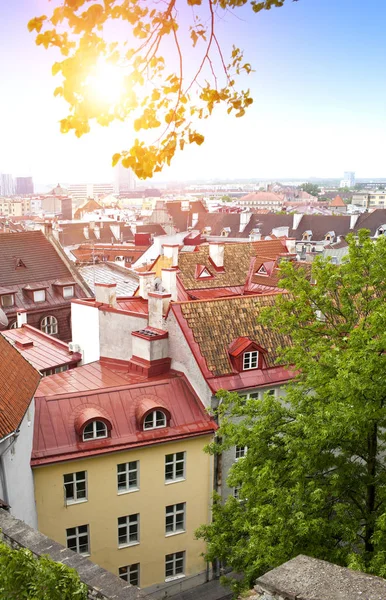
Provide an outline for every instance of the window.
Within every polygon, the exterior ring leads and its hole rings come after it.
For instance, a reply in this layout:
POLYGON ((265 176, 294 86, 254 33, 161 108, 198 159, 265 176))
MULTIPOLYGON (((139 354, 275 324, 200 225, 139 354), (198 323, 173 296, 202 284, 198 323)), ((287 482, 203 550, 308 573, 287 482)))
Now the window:
POLYGON ((235 456, 237 460, 241 458, 245 457, 245 456, 247 452, 247 446, 236 446, 235 456))
POLYGON ((253 351, 249 352, 245 352, 243 356, 243 369, 246 370, 257 368, 258 364, 258 351, 253 351))
POLYGON ((5 294, 1 296, 1 306, 5 308, 10 307, 14 305, 14 294, 5 294))
POLYGON ((34 302, 44 302, 46 299, 46 291, 44 290, 35 290, 37 291, 33 291, 33 298, 34 302))
POLYGON ((117 465, 117 481, 118 493, 121 493, 139 489, 139 461, 130 461, 132 462, 122 463, 117 465))
POLYGON ((61 365, 63 366, 56 367, 54 370, 55 373, 58 373, 63 372, 68 370, 68 365, 61 365))
POLYGON ((64 481, 65 499, 66 503, 68 504, 86 501, 87 499, 87 492, 86 471, 74 472, 76 473, 65 474, 63 477, 64 481))
POLYGON ((166 419, 166 415, 162 411, 156 410, 147 415, 144 421, 143 429, 150 429, 166 427, 167 424, 166 419))
POLYGON ((90 439, 107 438, 107 427, 105 423, 101 421, 93 421, 86 426, 83 431, 83 441, 92 440, 90 439))
POLYGON ((45 333, 51 335, 57 334, 58 332, 58 322, 55 316, 47 316, 42 319, 41 324, 41 330, 45 333))
POLYGON ((139 562, 134 564, 125 566, 119 568, 119 577, 123 580, 129 583, 134 586, 139 586, 140 576, 140 566, 139 562))
POLYGON ((17 327, 17 322, 16 320, 14 321, 10 324, 9 324, 8 328, 11 329, 16 329, 17 327))
POLYGON ((89 525, 83 525, 81 526, 74 527, 67 529, 66 528, 67 547, 68 548, 80 554, 87 555, 89 554, 89 525))
POLYGON ((139 513, 118 518, 118 544, 120 547, 139 543, 139 513))
POLYGON ((240 491, 241 487, 242 486, 237 486, 233 488, 233 497, 238 500, 240 499, 239 496, 240 491))
POLYGON ((186 503, 178 503, 180 504, 171 505, 166 507, 165 530, 166 535, 168 535, 185 531, 185 515, 186 503))
POLYGON ((64 286, 63 289, 63 297, 66 298, 70 298, 74 296, 74 286, 72 285, 70 286, 64 286))
POLYGON ((171 578, 184 576, 185 564, 185 553, 183 550, 182 552, 178 552, 171 554, 165 555, 165 577, 166 581, 171 579, 171 578))
POLYGON ((181 480, 185 479, 185 462, 186 452, 177 452, 179 453, 169 454, 165 456, 165 482, 169 482, 181 480))

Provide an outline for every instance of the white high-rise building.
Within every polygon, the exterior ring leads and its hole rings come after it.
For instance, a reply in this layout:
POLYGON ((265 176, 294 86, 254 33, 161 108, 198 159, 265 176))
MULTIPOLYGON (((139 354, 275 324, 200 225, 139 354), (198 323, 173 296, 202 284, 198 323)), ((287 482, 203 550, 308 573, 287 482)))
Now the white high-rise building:
POLYGON ((0 177, 0 195, 5 196, 11 196, 15 194, 15 184, 12 175, 8 174, 1 174, 0 177))
POLYGON ((135 189, 135 177, 131 169, 124 168, 120 163, 114 167, 114 193, 121 194, 135 189))
POLYGON ((355 172, 344 172, 344 176, 340 183, 340 187, 346 187, 351 188, 355 186, 355 172))

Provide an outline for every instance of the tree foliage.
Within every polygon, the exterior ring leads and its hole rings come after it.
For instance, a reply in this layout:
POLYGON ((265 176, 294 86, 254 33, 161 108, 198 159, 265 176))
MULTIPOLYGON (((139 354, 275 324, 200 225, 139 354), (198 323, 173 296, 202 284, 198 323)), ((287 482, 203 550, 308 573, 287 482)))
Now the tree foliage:
POLYGON ((320 188, 315 184, 313 184, 309 182, 308 182, 301 185, 299 188, 305 192, 309 193, 309 194, 318 198, 318 196, 320 192, 320 188))
POLYGON ((217 557, 234 570, 244 574, 244 585, 251 585, 258 575, 301 553, 386 577, 386 389, 384 384, 386 364, 386 238, 381 237, 374 243, 362 229, 357 240, 349 236, 349 259, 340 266, 318 257, 311 267, 315 284, 311 284, 303 270, 294 268, 291 263, 282 262, 280 286, 288 290, 288 294, 278 296, 275 308, 266 310, 261 319, 266 326, 291 336, 293 345, 282 349, 280 363, 291 365, 297 377, 287 386, 285 400, 266 395, 263 400, 251 399, 245 402, 235 393, 221 392, 218 412, 220 441, 209 448, 212 453, 219 452, 237 445, 249 447, 246 456, 235 463, 229 473, 229 486, 240 486, 240 502, 231 497, 223 504, 215 498, 213 523, 200 529, 198 534, 207 540, 209 561, 217 557))
POLYGON ((42 556, 37 559, 29 549, 11 549, 5 544, 0 542, 0 597, 9 600, 20 600, 24 599, 33 600, 87 600, 87 586, 80 581, 78 573, 73 569, 65 565, 53 561, 47 556, 42 556))
POLYGON ((53 94, 63 97, 69 106, 69 115, 61 121, 61 132, 66 133, 72 130, 78 137, 88 132, 93 121, 105 126, 113 122, 130 120, 136 132, 141 132, 141 138, 137 138, 130 149, 113 155, 113 166, 120 161, 140 178, 150 177, 171 161, 177 149, 183 150, 186 144, 202 144, 205 136, 196 129, 197 119, 207 119, 217 105, 226 106, 227 112, 241 118, 252 101, 249 90, 238 90, 236 86, 237 77, 252 72, 252 66, 244 59, 242 50, 235 45, 228 60, 224 56, 217 33, 217 22, 228 12, 249 4, 255 13, 284 5, 285 0, 166 0, 161 3, 155 0, 62 0, 49 16, 44 15, 30 20, 28 30, 37 32, 36 43, 46 48, 54 47, 60 50, 64 60, 53 63, 52 75, 62 74, 62 81, 53 94), (114 99, 96 97, 92 83, 102 62, 121 73, 122 85, 120 95, 114 99), (157 130, 154 141, 148 143, 145 130, 157 130), (195 64, 192 74, 186 68, 186 61, 195 64), (121 26, 125 32, 121 35, 114 33, 121 26))

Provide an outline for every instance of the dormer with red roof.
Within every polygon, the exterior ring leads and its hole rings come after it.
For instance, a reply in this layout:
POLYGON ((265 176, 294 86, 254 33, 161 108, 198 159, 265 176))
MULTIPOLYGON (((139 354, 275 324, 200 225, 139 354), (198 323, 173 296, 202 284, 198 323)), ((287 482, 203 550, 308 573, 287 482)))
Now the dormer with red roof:
POLYGON ((237 372, 248 371, 254 369, 262 369, 267 365, 264 357, 267 351, 248 337, 243 336, 234 340, 230 345, 228 349, 229 354, 232 365, 237 372))

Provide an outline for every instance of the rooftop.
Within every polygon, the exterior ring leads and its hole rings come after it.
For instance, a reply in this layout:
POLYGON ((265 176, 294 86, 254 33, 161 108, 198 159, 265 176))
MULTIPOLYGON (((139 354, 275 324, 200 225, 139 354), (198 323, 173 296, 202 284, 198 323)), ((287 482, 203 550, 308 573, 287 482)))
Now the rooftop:
POLYGON ((128 268, 119 266, 112 262, 103 262, 94 264, 84 265, 77 266, 78 270, 83 278, 89 286, 93 293, 95 293, 95 283, 116 283, 117 285, 116 291, 118 296, 130 296, 134 294, 138 287, 138 276, 135 272, 128 269, 128 268))

